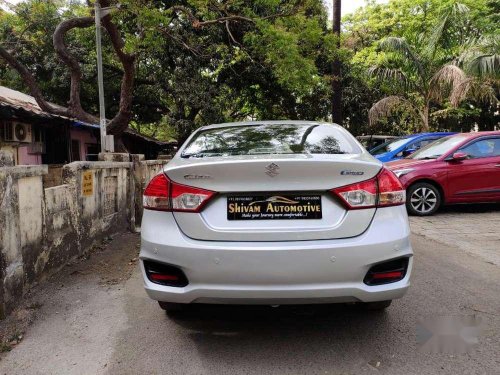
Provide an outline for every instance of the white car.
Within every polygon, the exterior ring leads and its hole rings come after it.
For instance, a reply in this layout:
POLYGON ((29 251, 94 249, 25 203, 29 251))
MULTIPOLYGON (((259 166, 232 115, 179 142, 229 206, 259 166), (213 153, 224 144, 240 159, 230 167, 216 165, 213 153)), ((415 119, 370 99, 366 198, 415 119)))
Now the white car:
POLYGON ((141 232, 142 240, 140 258, 146 292, 166 310, 177 311, 189 304, 203 303, 218 304, 257 304, 268 305, 359 302, 370 308, 379 309, 387 307, 393 299, 402 297, 408 289, 412 263, 409 223, 405 207, 405 191, 396 176, 375 159, 342 127, 328 123, 293 121, 268 121, 223 124, 203 127, 194 132, 160 174, 153 178, 144 192, 144 213, 141 232))

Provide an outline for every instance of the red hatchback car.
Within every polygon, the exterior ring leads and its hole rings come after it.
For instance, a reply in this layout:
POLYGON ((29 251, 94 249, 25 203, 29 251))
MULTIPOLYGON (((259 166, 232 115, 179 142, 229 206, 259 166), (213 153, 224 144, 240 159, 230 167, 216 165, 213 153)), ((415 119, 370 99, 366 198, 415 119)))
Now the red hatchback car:
POLYGON ((432 215, 444 204, 495 202, 500 202, 500 131, 492 132, 466 133, 455 135, 440 139, 416 152, 407 158, 385 164, 399 177, 407 192, 407 209, 410 214, 422 216, 432 215))

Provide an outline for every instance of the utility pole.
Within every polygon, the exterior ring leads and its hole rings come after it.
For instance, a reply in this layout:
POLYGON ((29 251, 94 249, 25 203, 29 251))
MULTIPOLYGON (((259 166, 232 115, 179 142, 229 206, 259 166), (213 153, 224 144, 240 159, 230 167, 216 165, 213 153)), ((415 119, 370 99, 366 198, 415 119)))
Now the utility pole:
MULTIPOLYGON (((343 122, 342 103, 342 84, 341 80, 342 78, 341 63, 338 52, 332 64, 332 103, 331 101, 332 109, 332 121, 341 126, 343 122)), ((333 33, 335 34, 337 51, 340 49, 341 23, 341 0, 333 0, 333 33)))
POLYGON ((114 143, 113 136, 107 136, 106 129, 107 124, 105 110, 104 88, 103 79, 102 53, 101 36, 101 18, 105 16, 109 13, 110 9, 107 8, 101 9, 100 2, 97 0, 95 2, 95 14, 96 36, 96 42, 98 82, 99 104, 100 132, 101 152, 114 152, 114 143))

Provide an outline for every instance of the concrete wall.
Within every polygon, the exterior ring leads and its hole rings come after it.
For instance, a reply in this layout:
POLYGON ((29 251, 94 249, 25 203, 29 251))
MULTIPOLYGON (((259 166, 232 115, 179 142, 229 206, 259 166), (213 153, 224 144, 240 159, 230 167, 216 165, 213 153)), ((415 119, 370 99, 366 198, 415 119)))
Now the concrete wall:
POLYGON ((74 162, 63 167, 63 185, 47 188, 43 187, 42 176, 48 173, 48 166, 21 166, 0 168, 0 261, 0 314, 3 315, 14 307, 16 302, 33 283, 43 279, 57 270, 107 236, 134 228, 135 217, 134 206, 135 185, 132 169, 132 163, 92 162, 74 162))
POLYGON ((48 173, 44 175, 43 176, 43 184, 44 188, 54 187, 63 184, 62 179, 62 172, 64 164, 51 164, 53 165, 48 165, 48 173))
MULTIPOLYGON (((19 299, 30 286, 52 274, 107 236, 129 230, 134 230, 142 215, 142 196, 143 190, 152 177, 161 171, 168 160, 144 161, 143 155, 122 156, 121 160, 134 160, 130 162, 105 161, 97 162, 75 162, 62 166, 61 185, 47 186, 43 184, 50 172, 47 165, 29 166, 13 166, 12 157, 6 154, 0 154, 0 317, 12 310, 19 299)), ((117 160, 119 155, 110 155, 109 160, 117 160)))
POLYGON ((42 247, 43 205, 43 190, 41 177, 47 170, 47 166, 25 166, 21 167, 0 167, 0 291, 0 315, 4 315, 15 303, 16 299, 22 295, 25 285, 24 255, 28 252, 30 247, 42 247))
POLYGON ((164 166, 168 163, 168 160, 145 160, 139 155, 133 155, 132 159, 135 183, 135 219, 137 227, 141 225, 143 210, 142 194, 147 185, 153 177, 162 171, 164 166))

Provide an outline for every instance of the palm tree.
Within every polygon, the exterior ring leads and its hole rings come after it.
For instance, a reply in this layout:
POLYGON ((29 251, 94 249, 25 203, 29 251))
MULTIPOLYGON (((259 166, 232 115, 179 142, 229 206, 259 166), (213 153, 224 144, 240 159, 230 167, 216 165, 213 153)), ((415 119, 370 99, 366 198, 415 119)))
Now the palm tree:
MULTIPOLYGON (((342 102, 341 63, 340 58, 336 56, 332 64, 332 122, 342 125, 343 120, 342 107, 342 102)), ((333 32, 336 37, 337 48, 340 48, 341 19, 341 0, 333 0, 333 32)))
POLYGON ((465 70, 472 75, 482 78, 489 79, 494 79, 498 80, 500 77, 500 35, 496 34, 487 35, 477 40, 475 40, 466 47, 459 59, 460 63, 464 66, 465 70))
MULTIPOLYGON (((386 97, 373 105, 369 112, 369 120, 372 125, 380 120, 400 111, 404 110, 418 120, 420 131, 429 131, 430 116, 440 111, 430 113, 432 104, 442 104, 448 100, 453 107, 457 107, 467 98, 472 97, 479 101, 488 101, 494 103, 498 103, 494 90, 490 82, 470 77, 457 65, 458 59, 446 60, 439 49, 440 43, 456 20, 467 16, 468 8, 464 5, 455 3, 444 13, 438 23, 429 35, 423 37, 417 45, 411 45, 405 38, 397 37, 389 37, 382 40, 379 45, 381 51, 386 52, 385 59, 378 65, 369 68, 369 76, 390 86, 395 94, 386 97)), ((489 71, 492 64, 490 60, 486 59, 479 64, 489 71)))

